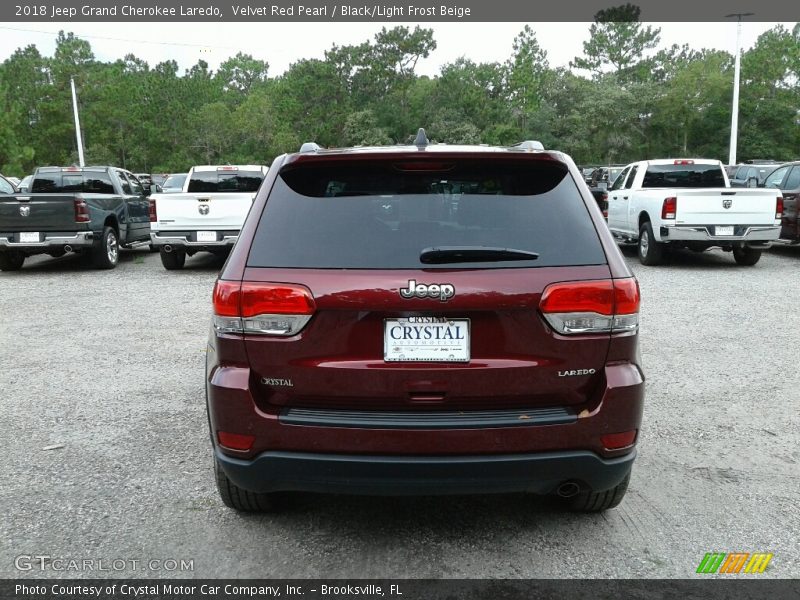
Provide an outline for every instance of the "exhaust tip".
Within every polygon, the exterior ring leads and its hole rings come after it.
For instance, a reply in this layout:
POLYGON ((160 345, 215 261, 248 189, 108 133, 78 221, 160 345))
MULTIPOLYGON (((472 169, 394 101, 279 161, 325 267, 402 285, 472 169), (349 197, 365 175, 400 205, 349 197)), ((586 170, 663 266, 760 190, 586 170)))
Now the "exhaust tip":
POLYGON ((557 493, 560 497, 564 498, 568 498, 572 497, 576 495, 580 492, 581 488, 577 483, 573 482, 565 482, 560 485, 557 489, 557 493))

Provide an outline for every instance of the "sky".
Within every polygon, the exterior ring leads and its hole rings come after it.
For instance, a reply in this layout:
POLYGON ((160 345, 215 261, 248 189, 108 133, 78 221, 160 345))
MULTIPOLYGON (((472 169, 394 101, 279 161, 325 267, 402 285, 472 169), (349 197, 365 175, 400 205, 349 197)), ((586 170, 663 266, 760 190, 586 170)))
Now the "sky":
MULTIPOLYGON (((70 31, 90 42, 97 59, 112 62, 130 52, 152 65, 165 60, 175 59, 182 71, 203 59, 215 70, 221 62, 240 51, 269 62, 269 76, 281 75, 294 61, 305 58, 322 58, 330 46, 357 44, 370 39, 384 26, 406 25, 412 28, 417 24, 433 29, 438 49, 417 64, 417 74, 432 76, 437 74, 441 66, 463 56, 475 62, 503 62, 511 55, 513 38, 523 29, 523 23, 294 23, 47 23, 0 23, 0 61, 5 60, 18 48, 34 43, 44 55, 52 55, 58 30, 70 31)), ((661 46, 688 43, 693 49, 712 48, 735 53, 737 25, 733 22, 716 23, 645 23, 661 28, 661 46)), ((582 44, 588 37, 589 23, 530 23, 552 66, 568 66, 569 61, 582 53, 582 44)), ((744 22, 742 26, 741 43, 743 50, 751 47, 762 33, 778 23, 744 22)), ((795 23, 783 23, 789 30, 795 23)))

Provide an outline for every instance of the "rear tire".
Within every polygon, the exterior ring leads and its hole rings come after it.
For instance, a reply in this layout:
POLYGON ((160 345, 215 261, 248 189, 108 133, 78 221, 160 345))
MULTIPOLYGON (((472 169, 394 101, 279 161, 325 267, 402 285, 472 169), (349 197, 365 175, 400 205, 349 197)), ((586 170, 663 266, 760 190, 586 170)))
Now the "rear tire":
POLYGON ((735 247, 733 249, 733 255, 737 264, 744 266, 753 266, 760 260, 762 252, 761 250, 748 247, 739 248, 735 247))
POLYGON ((92 248, 91 256, 93 265, 97 268, 106 270, 115 268, 118 263, 119 258, 120 246, 116 232, 111 226, 105 226, 102 233, 99 245, 92 248))
POLYGON ((572 511, 581 512, 601 512, 615 507, 619 505, 624 497, 628 487, 631 475, 629 471, 624 480, 612 489, 597 492, 589 491, 584 491, 571 498, 567 499, 568 506, 572 511))
POLYGON ((177 250, 173 249, 171 252, 167 252, 162 249, 159 250, 162 263, 165 269, 170 270, 178 270, 182 269, 185 263, 186 255, 184 251, 177 250))
POLYGON ((21 269, 26 258, 23 254, 13 251, 11 252, 6 252, 0 253, 0 270, 5 271, 16 271, 21 269))
POLYGON ((217 459, 215 457, 214 466, 216 483, 221 499, 225 505, 238 511, 245 512, 271 512, 275 510, 277 506, 276 498, 274 494, 257 493, 248 491, 239 487, 231 481, 224 472, 217 459))
POLYGON ((640 262, 644 265, 649 266, 655 266, 663 263, 666 247, 666 245, 655 240, 650 222, 647 221, 641 225, 638 243, 638 254, 640 262))

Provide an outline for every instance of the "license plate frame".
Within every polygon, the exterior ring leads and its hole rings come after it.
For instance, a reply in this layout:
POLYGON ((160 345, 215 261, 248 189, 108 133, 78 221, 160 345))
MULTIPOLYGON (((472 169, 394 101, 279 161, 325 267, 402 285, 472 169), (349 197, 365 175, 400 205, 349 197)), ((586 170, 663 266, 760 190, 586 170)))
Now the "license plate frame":
POLYGON ((197 231, 197 242, 217 242, 217 231, 197 231))
POLYGON ((40 232, 19 232, 19 239, 20 243, 40 243, 40 232))
POLYGON ((733 236, 735 233, 734 226, 715 226, 715 236, 733 236))
POLYGON ((383 322, 384 346, 384 362, 391 363, 469 363, 471 356, 471 322, 469 318, 419 317, 385 318, 383 322), (394 327, 412 327, 411 335, 407 338, 397 337, 409 333, 406 331, 397 331, 394 327), (434 333, 438 330, 439 334, 434 333))

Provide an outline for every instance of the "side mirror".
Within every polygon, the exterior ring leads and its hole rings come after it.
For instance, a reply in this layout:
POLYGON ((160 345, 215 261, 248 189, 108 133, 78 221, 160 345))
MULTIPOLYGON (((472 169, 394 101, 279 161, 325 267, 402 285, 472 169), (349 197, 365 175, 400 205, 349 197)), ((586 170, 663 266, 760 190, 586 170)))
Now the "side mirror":
POLYGON ((751 177, 749 178, 748 178, 746 183, 746 187, 751 188, 759 187, 758 186, 758 179, 755 177, 751 177))

